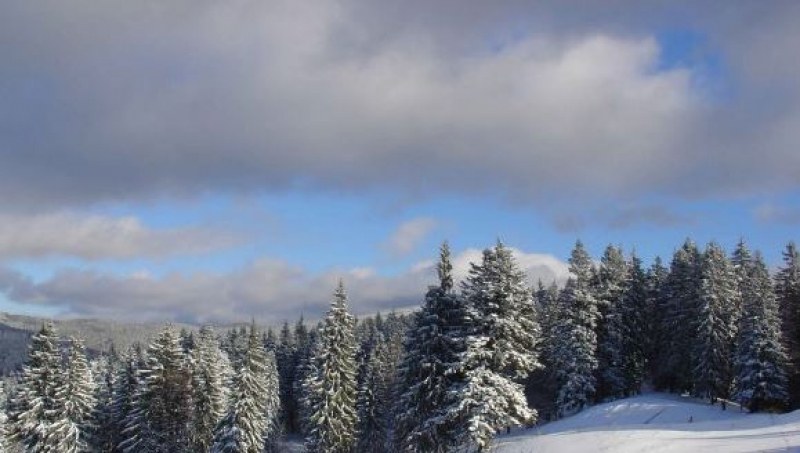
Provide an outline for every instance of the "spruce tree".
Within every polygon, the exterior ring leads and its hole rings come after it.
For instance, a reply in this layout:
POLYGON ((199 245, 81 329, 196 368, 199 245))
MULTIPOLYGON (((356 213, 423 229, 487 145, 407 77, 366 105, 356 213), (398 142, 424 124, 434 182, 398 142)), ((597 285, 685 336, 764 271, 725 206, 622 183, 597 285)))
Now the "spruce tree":
POLYGON ((117 368, 121 366, 119 358, 113 346, 108 353, 102 355, 92 362, 91 369, 96 382, 94 395, 95 405, 92 411, 90 441, 92 449, 95 451, 114 452, 117 440, 115 436, 117 428, 114 423, 112 408, 113 404, 113 391, 117 373, 117 368))
POLYGON ((192 376, 192 387, 193 397, 192 401, 194 405, 192 425, 192 450, 197 451, 208 451, 212 443, 215 428, 225 414, 228 407, 228 392, 229 386, 227 380, 230 373, 226 368, 227 363, 223 358, 215 333, 210 326, 203 326, 200 331, 195 347, 195 353, 192 376))
POLYGON ((648 291, 648 277, 642 266, 642 262, 635 253, 631 257, 628 269, 628 276, 621 302, 620 319, 622 327, 622 368, 624 380, 624 394, 627 396, 638 393, 641 389, 646 376, 647 362, 647 355, 651 348, 650 344, 652 340, 652 322, 649 316, 651 312, 649 304, 648 291))
POLYGON ((297 411, 296 398, 294 394, 294 382, 297 365, 298 355, 293 333, 289 326, 288 321, 284 323, 279 335, 279 340, 275 354, 278 368, 280 387, 281 413, 281 421, 283 430, 290 433, 297 431, 297 411))
POLYGON ((263 451, 267 442, 271 441, 272 428, 277 421, 279 406, 277 399, 278 386, 273 354, 264 349, 263 340, 257 332, 253 323, 250 330, 248 345, 240 368, 235 379, 232 404, 227 413, 218 426, 211 451, 229 453, 259 453, 263 451))
POLYGON ((51 323, 47 322, 42 327, 40 331, 32 337, 27 363, 22 370, 11 407, 10 416, 10 438, 25 451, 33 453, 58 451, 59 442, 55 430, 63 407, 58 390, 62 387, 63 377, 61 366, 61 356, 58 344, 58 338, 51 323))
POLYGON ((387 342, 381 333, 376 332, 374 340, 374 346, 370 351, 365 367, 363 380, 360 384, 357 403, 359 422, 358 428, 359 438, 356 451, 366 453, 382 453, 388 450, 389 430, 389 421, 391 417, 392 389, 394 367, 390 360, 387 342))
POLYGON ((139 409, 136 399, 142 385, 140 378, 139 370, 144 368, 145 362, 141 346, 137 344, 124 355, 113 385, 112 398, 110 411, 112 443, 114 452, 122 452, 126 440, 137 438, 145 422, 139 409))
POLYGON ((557 345, 556 329, 562 312, 559 302, 559 289, 555 281, 547 287, 539 280, 537 289, 534 293, 537 316, 542 334, 542 341, 540 347, 540 359, 543 366, 531 374, 526 385, 526 395, 531 406, 536 407, 540 417, 545 420, 551 420, 556 414, 555 402, 558 389, 558 381, 554 364, 554 352, 557 345))
POLYGON ((559 416, 563 416, 581 409, 593 400, 596 389, 595 373, 598 365, 596 356, 597 346, 596 326, 598 315, 597 301, 593 293, 591 284, 594 274, 591 259, 579 240, 572 252, 570 260, 570 271, 573 276, 567 282, 559 297, 559 305, 562 311, 555 329, 555 344, 553 354, 553 366, 556 371, 559 387, 556 403, 559 416))
POLYGON ((660 362, 659 378, 660 388, 674 392, 685 392, 693 389, 693 371, 696 366, 692 352, 696 348, 698 333, 700 275, 700 254, 695 243, 687 239, 681 248, 676 251, 673 257, 665 286, 662 330, 665 334, 660 362))
POLYGON ((462 285, 462 292, 466 302, 469 321, 466 350, 461 360, 464 381, 457 391, 461 396, 457 409, 465 424, 461 437, 461 443, 485 449, 498 430, 533 423, 536 418, 536 411, 529 408, 521 384, 531 372, 540 367, 537 348, 540 337, 539 327, 536 320, 531 291, 526 285, 524 273, 518 268, 510 249, 498 242, 494 249, 485 250, 481 264, 473 263, 466 281, 462 285))
POLYGON ((191 370, 179 336, 172 325, 167 325, 150 345, 147 351, 146 364, 138 370, 140 383, 136 397, 136 409, 130 413, 126 428, 127 435, 122 445, 124 452, 143 451, 172 451, 189 449, 191 437, 192 402, 191 370))
POLYGON ((782 335, 784 347, 788 354, 789 391, 790 407, 795 408, 800 407, 800 252, 794 242, 790 242, 783 253, 784 265, 779 270, 775 278, 775 289, 780 311, 782 335))
POLYGON ((597 356, 598 360, 596 398, 600 400, 609 397, 618 397, 623 395, 626 389, 624 366, 625 342, 625 309, 623 303, 628 275, 628 268, 621 249, 610 245, 606 249, 602 258, 597 275, 597 284, 596 293, 598 310, 597 331, 597 356))
POLYGON ((458 398, 453 398, 456 386, 459 382, 460 359, 464 351, 464 342, 467 314, 462 298, 455 294, 449 245, 445 242, 441 247, 437 271, 439 284, 428 289, 421 310, 415 313, 404 342, 404 354, 399 369, 399 395, 396 407, 397 421, 394 432, 394 444, 397 451, 442 452, 449 451, 455 443, 456 423, 447 410, 458 403, 458 398))
POLYGON ((734 365, 736 374, 736 398, 752 412, 767 409, 782 409, 788 397, 787 389, 788 381, 784 368, 786 357, 780 339, 780 327, 778 308, 768 270, 760 255, 756 254, 751 263, 745 262, 743 275, 742 288, 743 315, 740 320, 734 365))
POLYGON ((307 450, 311 452, 348 453, 354 448, 357 440, 357 423, 356 400, 357 396, 356 379, 357 366, 355 361, 356 347, 354 336, 355 320, 347 311, 347 297, 341 280, 334 294, 334 298, 319 335, 319 345, 315 352, 316 371, 306 378, 308 397, 310 404, 310 430, 306 442, 307 450))
POLYGON ((72 337, 69 342, 66 367, 63 379, 56 391, 56 397, 59 402, 55 415, 56 419, 52 427, 53 444, 58 446, 53 450, 68 453, 75 453, 89 450, 89 439, 91 431, 91 417, 95 404, 95 383, 87 362, 84 345, 82 341, 72 337))
POLYGON ((667 322, 669 309, 671 305, 668 295, 667 284, 669 277, 669 271, 663 264, 661 258, 657 256, 646 274, 646 305, 647 333, 649 340, 646 344, 646 358, 648 365, 647 369, 654 388, 661 390, 668 389, 670 385, 671 370, 666 369, 665 363, 673 336, 675 332, 670 329, 667 322))
POLYGON ((701 282, 698 299, 697 338, 693 352, 695 392, 699 395, 710 398, 713 404, 718 398, 727 398, 732 384, 732 371, 731 362, 737 322, 735 311, 737 292, 734 270, 721 247, 715 243, 710 243, 703 254, 701 265, 701 282))
POLYGON ((4 385, 3 381, 0 381, 0 453, 4 453, 7 451, 8 447, 6 440, 7 432, 6 425, 7 421, 6 410, 6 395, 4 389, 4 385))

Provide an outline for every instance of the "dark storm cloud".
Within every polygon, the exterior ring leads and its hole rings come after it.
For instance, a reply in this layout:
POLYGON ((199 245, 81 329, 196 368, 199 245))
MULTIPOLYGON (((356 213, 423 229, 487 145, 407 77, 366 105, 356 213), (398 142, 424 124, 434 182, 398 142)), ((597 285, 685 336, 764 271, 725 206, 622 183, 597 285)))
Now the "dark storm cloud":
POLYGON ((33 2, 13 0, 4 4, 0 27, 0 209, 31 208, 166 196, 184 197, 213 191, 389 189, 402 192, 499 193, 512 201, 600 198, 635 193, 696 197, 727 196, 797 187, 800 132, 800 63, 791 56, 800 43, 799 6, 796 2, 744 2, 717 4, 672 3, 646 7, 637 2, 471 2, 251 1, 33 2), (660 48, 652 31, 677 26, 698 29, 723 60, 735 93, 724 99, 708 98, 709 82, 695 67, 660 68, 660 48))

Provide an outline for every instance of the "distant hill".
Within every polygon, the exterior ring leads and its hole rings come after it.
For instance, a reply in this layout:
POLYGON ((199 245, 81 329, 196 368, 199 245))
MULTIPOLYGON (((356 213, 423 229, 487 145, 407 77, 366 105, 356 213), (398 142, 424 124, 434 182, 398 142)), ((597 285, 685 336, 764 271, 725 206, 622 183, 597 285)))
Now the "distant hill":
MULTIPOLYGON (((117 350, 123 351, 137 342, 147 343, 151 337, 161 329, 164 324, 148 323, 126 323, 108 320, 90 319, 51 319, 59 335, 63 338, 75 336, 84 340, 88 349, 95 352, 107 351, 112 343, 117 350)), ((24 362, 31 335, 38 330, 47 319, 38 317, 11 314, 0 312, 0 375, 5 375, 21 366, 24 362)), ((194 330, 196 326, 174 323, 179 328, 194 330)))

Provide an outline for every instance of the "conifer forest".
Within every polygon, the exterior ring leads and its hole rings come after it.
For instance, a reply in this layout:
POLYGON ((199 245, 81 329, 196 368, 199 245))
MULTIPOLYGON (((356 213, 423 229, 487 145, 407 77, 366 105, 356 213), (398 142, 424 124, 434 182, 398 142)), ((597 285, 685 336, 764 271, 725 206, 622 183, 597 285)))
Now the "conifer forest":
POLYGON ((635 395, 650 389, 694 396, 712 405, 737 404, 749 412, 782 412, 800 408, 800 252, 793 242, 786 246, 781 267, 771 271, 758 251, 751 251, 742 240, 730 253, 714 242, 701 247, 687 239, 668 260, 644 264, 637 256, 610 245, 597 260, 577 241, 569 258, 570 276, 565 282, 529 282, 508 247, 500 242, 485 250, 463 281, 455 281, 448 243, 442 244, 435 268, 437 284, 420 290, 421 306, 413 312, 380 314, 357 319, 349 312, 346 281, 333 288, 329 312, 316 324, 301 319, 263 330, 254 323, 228 328, 208 326, 185 330, 167 324, 149 343, 88 354, 80 337, 62 338, 51 323, 44 323, 31 341, 24 366, 3 379, 0 419, 0 451, 56 453, 99 452, 279 452, 292 445, 310 452, 485 452, 498 434, 563 418, 598 403, 635 395))

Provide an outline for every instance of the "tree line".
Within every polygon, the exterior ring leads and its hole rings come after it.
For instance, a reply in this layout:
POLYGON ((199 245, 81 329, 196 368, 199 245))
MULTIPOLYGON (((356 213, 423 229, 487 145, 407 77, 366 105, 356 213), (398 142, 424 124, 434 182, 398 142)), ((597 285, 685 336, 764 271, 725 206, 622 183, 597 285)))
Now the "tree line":
POLYGON ((499 242, 484 251, 479 263, 472 263, 465 279, 455 283, 448 245, 442 245, 436 267, 437 283, 428 288, 418 311, 357 319, 348 311, 347 293, 341 281, 335 291, 325 319, 310 328, 301 318, 291 327, 287 321, 278 332, 260 332, 253 323, 218 335, 210 325, 193 332, 167 326, 147 346, 137 345, 122 353, 112 350, 90 360, 80 339, 62 341, 49 323, 33 336, 26 365, 0 388, 0 451, 44 452, 254 452, 277 451, 283 437, 302 438, 309 453, 485 451, 499 432, 573 414, 591 404, 640 393, 645 386, 707 399, 711 403, 734 400, 750 411, 781 411, 800 407, 800 254, 792 242, 785 248, 783 266, 771 275, 761 255, 740 242, 730 256, 715 242, 701 249, 689 239, 676 250, 668 266, 657 258, 647 268, 635 254, 626 255, 619 247, 609 245, 596 263, 579 240, 569 258, 570 277, 562 284, 539 282, 532 288, 509 248, 499 242))

